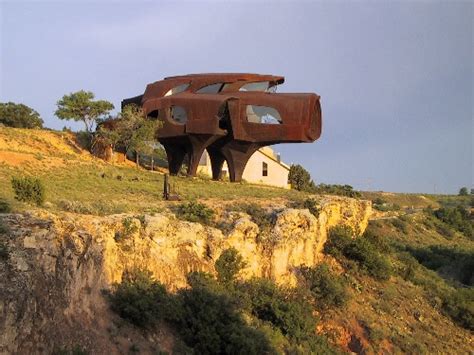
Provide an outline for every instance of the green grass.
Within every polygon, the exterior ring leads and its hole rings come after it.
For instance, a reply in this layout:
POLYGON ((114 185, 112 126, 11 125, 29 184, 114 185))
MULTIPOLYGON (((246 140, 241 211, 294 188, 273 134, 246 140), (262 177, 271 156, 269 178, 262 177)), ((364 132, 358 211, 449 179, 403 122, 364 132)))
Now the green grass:
MULTIPOLYGON (((20 174, 37 176, 44 183, 46 194, 46 201, 52 204, 50 208, 64 209, 64 206, 74 204, 72 211, 96 214, 104 214, 126 212, 143 212, 152 211, 162 208, 164 203, 162 198, 163 182, 164 176, 158 173, 132 167, 116 166, 99 162, 82 162, 75 160, 65 161, 66 166, 46 169, 42 171, 38 171, 28 164, 21 168, 8 166, 0 163, 0 181, 10 181, 11 177, 20 174)), ((267 199, 274 198, 284 198, 290 200, 300 200, 307 195, 302 192, 277 188, 265 187, 242 183, 219 182, 206 179, 182 177, 170 177, 170 183, 184 201, 213 199, 226 200, 233 200, 245 198, 267 199)), ((0 184, 0 196, 12 205, 15 210, 21 210, 23 205, 15 201, 11 184, 0 184)))

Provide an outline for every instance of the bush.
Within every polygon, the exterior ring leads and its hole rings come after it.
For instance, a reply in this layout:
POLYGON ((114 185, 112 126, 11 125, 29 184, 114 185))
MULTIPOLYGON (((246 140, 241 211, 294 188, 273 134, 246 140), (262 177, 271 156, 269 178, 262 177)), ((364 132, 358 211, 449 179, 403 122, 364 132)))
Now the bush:
POLYGON ((121 284, 114 285, 114 288, 109 297, 112 305, 112 309, 116 312, 123 318, 140 327, 149 327, 157 323, 157 321, 163 317, 163 310, 166 309, 169 302, 165 287, 160 283, 153 279, 151 272, 139 269, 135 269, 124 273, 121 284))
POLYGON ((458 206, 454 208, 445 207, 447 208, 441 208, 433 212, 434 216, 443 222, 457 230, 462 233, 467 237, 474 240, 474 233, 473 222, 471 221, 470 214, 463 206, 458 206))
POLYGON ((309 198, 302 201, 298 201, 294 202, 292 206, 293 208, 304 209, 308 209, 310 213, 317 217, 319 216, 321 209, 321 207, 319 201, 313 198, 309 198))
POLYGON ((398 218, 395 218, 391 220, 392 225, 397 229, 404 233, 405 234, 407 234, 409 230, 408 231, 408 226, 406 222, 398 218))
POLYGON ((272 350, 267 340, 261 332, 247 326, 231 298, 224 294, 217 294, 204 287, 194 287, 190 289, 181 289, 176 296, 179 311, 171 321, 187 345, 193 348, 196 353, 201 354, 247 353, 256 354, 268 353, 272 350))
POLYGON ((449 293, 444 295, 443 300, 443 311, 449 315, 454 320, 460 325, 465 328, 472 331, 474 330, 474 289, 470 288, 467 289, 461 288, 449 293))
POLYGON ((45 199, 45 191, 44 187, 42 183, 38 178, 26 177, 13 177, 11 181, 13 189, 15 194, 15 198, 20 201, 27 202, 32 202, 39 206, 42 205, 45 199))
POLYGON ((23 128, 43 128, 43 121, 40 116, 38 112, 31 108, 23 104, 16 104, 12 102, 6 103, 0 103, 0 125, 4 125, 8 127, 23 128))
POLYGON ((224 284, 229 284, 233 282, 235 278, 241 270, 241 269, 245 267, 245 263, 242 257, 239 253, 235 248, 230 248, 225 250, 224 250, 220 256, 215 263, 215 267, 218 275, 217 277, 218 281, 224 284))
POLYGON ((327 264, 321 264, 313 268, 303 267, 300 270, 312 295, 316 301, 319 308, 321 309, 325 309, 344 306, 347 302, 349 298, 346 288, 346 284, 343 278, 333 273, 327 264))
POLYGON ((281 331, 283 335, 287 336, 295 342, 300 343, 313 336, 316 324, 316 320, 312 314, 312 307, 306 299, 296 292, 286 292, 271 281, 266 279, 253 279, 241 284, 242 292, 247 295, 248 308, 252 315, 261 320, 270 323, 281 331))
POLYGON ((0 199, 0 213, 9 213, 11 212, 11 208, 10 204, 6 201, 2 199, 0 199))
POLYGON ((472 251, 464 250, 437 245, 427 247, 421 248, 414 248, 408 247, 407 250, 420 264, 430 269, 440 273, 446 277, 447 275, 468 286, 474 286, 474 252, 472 251))
POLYGON ((324 184, 322 183, 318 185, 313 189, 314 194, 315 193, 326 194, 330 194, 350 197, 354 198, 358 198, 362 196, 361 195, 360 192, 354 190, 352 186, 348 185, 328 184, 324 184))
POLYGON ((377 250, 377 244, 373 244, 374 240, 373 236, 364 235, 353 240, 352 228, 342 226, 332 227, 329 233, 329 237, 324 249, 325 252, 332 255, 341 260, 344 257, 356 261, 361 269, 373 277, 379 280, 386 280, 390 277, 391 271, 390 261, 377 250))
POLYGON ((254 203, 250 203, 246 204, 241 204, 235 207, 235 210, 244 212, 248 214, 253 222, 257 224, 259 228, 260 234, 264 234, 268 233, 271 229, 273 225, 274 221, 273 215, 268 213, 265 209, 258 205, 254 203))
POLYGON ((3 243, 5 242, 0 241, 0 260, 7 261, 9 257, 9 253, 8 248, 6 244, 3 243))
POLYGON ((132 217, 127 217, 122 220, 122 230, 116 232, 114 238, 116 242, 120 242, 130 237, 139 230, 139 226, 137 225, 136 220, 132 217))
POLYGON ((192 222, 197 222, 205 224, 210 224, 214 215, 214 211, 203 204, 196 202, 191 201, 191 202, 186 203, 179 205, 177 211, 179 216, 183 219, 192 222))

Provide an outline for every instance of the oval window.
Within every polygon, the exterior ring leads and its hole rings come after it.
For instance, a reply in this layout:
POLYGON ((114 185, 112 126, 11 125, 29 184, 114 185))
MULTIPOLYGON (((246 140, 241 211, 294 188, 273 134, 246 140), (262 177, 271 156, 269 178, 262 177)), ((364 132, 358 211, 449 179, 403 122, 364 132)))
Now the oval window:
POLYGON ((190 84, 189 83, 185 83, 177 86, 167 91, 164 96, 168 96, 177 94, 183 92, 188 89, 188 88, 190 84))
POLYGON ((170 110, 170 116, 172 120, 179 124, 183 124, 186 123, 187 119, 187 115, 186 111, 183 107, 179 106, 172 106, 170 110))
POLYGON ((281 124, 282 122, 281 116, 277 110, 271 107, 252 105, 247 105, 246 110, 247 117, 247 121, 252 123, 269 124, 281 124))

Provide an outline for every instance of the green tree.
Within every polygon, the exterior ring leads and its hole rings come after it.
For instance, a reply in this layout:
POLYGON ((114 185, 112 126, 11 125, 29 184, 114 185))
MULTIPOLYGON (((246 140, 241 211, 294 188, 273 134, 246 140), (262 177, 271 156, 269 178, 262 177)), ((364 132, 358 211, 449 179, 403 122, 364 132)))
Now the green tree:
POLYGON ((117 132, 119 137, 119 144, 124 148, 127 153, 135 153, 136 157, 137 167, 139 164, 139 154, 152 154, 155 147, 155 135, 157 130, 160 126, 160 121, 147 119, 142 109, 135 104, 125 106, 124 108, 113 129, 113 130, 117 132))
POLYGON ((95 96, 92 92, 82 90, 77 92, 65 95, 57 102, 57 109, 54 114, 60 119, 79 121, 84 121, 87 133, 92 133, 95 124, 97 120, 108 115, 111 110, 114 109, 114 105, 110 102, 105 100, 94 100, 95 96))
POLYGON ((462 187, 459 191, 459 196, 467 196, 468 194, 468 188, 466 187, 462 187))
POLYGON ((315 188, 315 184, 311 179, 310 173, 300 165, 292 165, 289 172, 288 181, 294 189, 301 191, 309 191, 315 188))
POLYGON ((39 113, 27 106, 23 104, 18 104, 11 102, 6 103, 0 103, 0 124, 10 127, 21 128, 43 128, 43 121, 40 117, 39 113))

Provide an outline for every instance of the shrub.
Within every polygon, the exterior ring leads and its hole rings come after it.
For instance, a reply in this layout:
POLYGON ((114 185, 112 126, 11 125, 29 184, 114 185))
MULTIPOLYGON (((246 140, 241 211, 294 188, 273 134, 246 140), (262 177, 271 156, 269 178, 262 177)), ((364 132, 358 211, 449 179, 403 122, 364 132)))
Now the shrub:
POLYGON ((268 353, 272 350, 267 340, 261 332, 247 326, 231 298, 226 295, 214 293, 205 287, 193 287, 189 289, 181 289, 176 296, 179 309, 172 322, 187 345, 193 348, 196 353, 203 354, 246 353, 257 354, 268 353))
POLYGON ((407 234, 409 230, 408 231, 408 226, 406 222, 398 218, 395 218, 391 220, 393 226, 404 233, 405 234, 407 234))
POLYGON ((354 190, 352 186, 348 185, 328 184, 324 184, 322 183, 318 185, 313 189, 313 193, 330 194, 344 196, 355 198, 357 198, 361 197, 361 193, 355 190, 354 190))
POLYGON ((151 272, 144 270, 134 269, 124 273, 122 283, 115 285, 113 290, 109 297, 111 302, 112 308, 117 313, 123 318, 140 327, 148 327, 154 325, 157 321, 163 317, 162 310, 167 308, 168 298, 165 287, 160 283, 153 279, 151 272))
POLYGON ((332 255, 341 260, 344 257, 356 261, 361 269, 378 280, 384 280, 388 279, 391 273, 391 266, 389 260, 378 251, 376 246, 373 245, 374 237, 365 235, 352 240, 353 233, 351 228, 343 226, 335 226, 329 232, 329 237, 324 249, 325 252, 332 255))
POLYGON ((312 295, 316 301, 319 308, 324 309, 336 307, 341 307, 345 305, 349 297, 349 296, 346 290, 346 284, 343 278, 333 273, 327 264, 321 264, 313 268, 303 267, 300 270, 312 295))
POLYGON ((214 215, 214 211, 203 204, 196 202, 190 201, 192 202, 184 203, 179 205, 177 211, 179 216, 183 219, 192 222, 198 222, 206 224, 210 224, 214 215))
POLYGON ((130 237, 139 230, 139 226, 137 225, 136 220, 132 217, 127 217, 122 220, 122 230, 116 232, 114 238, 116 242, 120 242, 130 237))
POLYGON ((9 253, 8 248, 6 244, 3 243, 5 242, 0 241, 0 260, 4 260, 2 261, 8 260, 9 256, 9 253))
POLYGON ((4 125, 8 127, 23 128, 43 128, 43 121, 40 116, 38 112, 31 108, 23 104, 16 104, 12 102, 6 103, 0 103, 0 125, 4 125))
POLYGON ((448 225, 452 227, 462 233, 467 237, 474 240, 474 232, 473 223, 470 218, 470 214, 463 206, 458 206, 454 208, 445 207, 447 208, 441 208, 433 212, 434 216, 448 225))
POLYGON ((267 279, 253 279, 246 282, 241 285, 243 291, 247 296, 248 307, 252 315, 263 321, 269 322, 281 331, 283 335, 287 336, 298 343, 302 342, 313 336, 316 323, 316 320, 312 314, 312 308, 308 301, 300 294, 293 292, 286 292, 271 281, 267 279))
POLYGON ((344 250, 351 244, 354 236, 354 233, 351 227, 343 225, 338 225, 330 229, 328 235, 328 239, 324 246, 324 252, 333 256, 339 258, 344 254, 344 250))
POLYGON ((418 269, 419 265, 418 261, 412 256, 408 253, 404 252, 399 254, 398 257, 401 264, 398 270, 399 275, 405 280, 410 281, 414 281, 417 269, 418 269))
POLYGON ((217 277, 218 281, 224 284, 229 284, 233 282, 235 278, 241 270, 241 269, 245 267, 245 263, 242 257, 239 253, 235 248, 230 248, 225 250, 224 250, 220 256, 215 263, 215 267, 218 275, 217 277))
POLYGON ((470 288, 467 289, 461 288, 449 293, 444 295, 443 300, 443 311, 449 315, 454 320, 460 325, 465 328, 472 331, 474 330, 474 289, 470 288))
POLYGON ((273 224, 273 215, 268 213, 264 208, 255 203, 244 203, 238 205, 233 209, 244 212, 250 216, 253 222, 259 226, 260 232, 268 232, 271 228, 273 224))
POLYGON ((316 200, 312 198, 307 198, 309 199, 304 200, 303 204, 303 208, 307 209, 316 217, 318 217, 321 210, 321 208, 317 200, 316 200))
POLYGON ((37 178, 29 177, 23 176, 25 177, 13 177, 11 181, 13 189, 15 194, 15 198, 20 201, 27 202, 32 202, 39 206, 43 204, 45 197, 44 187, 41 181, 37 178))
POLYGON ((11 212, 11 208, 10 204, 6 201, 2 199, 0 199, 0 213, 9 213, 11 212))

